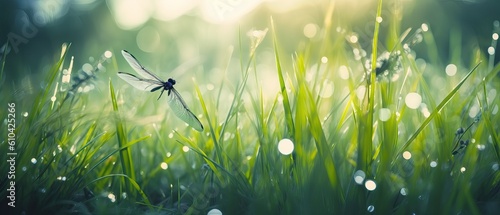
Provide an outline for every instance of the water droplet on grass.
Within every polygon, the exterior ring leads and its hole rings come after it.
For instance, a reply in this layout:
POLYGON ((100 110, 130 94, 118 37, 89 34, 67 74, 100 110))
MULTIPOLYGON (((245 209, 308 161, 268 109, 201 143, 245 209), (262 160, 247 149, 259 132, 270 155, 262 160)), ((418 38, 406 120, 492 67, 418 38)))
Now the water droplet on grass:
POLYGON ((220 210, 216 209, 214 209, 210 210, 207 214, 208 215, 222 215, 222 212, 220 210))
POLYGON ((366 174, 361 170, 357 170, 354 174, 353 178, 354 178, 355 183, 359 184, 359 185, 363 184, 364 178, 365 180, 366 174))
POLYGON ((435 161, 431 161, 430 163, 430 167, 434 168, 435 167, 437 166, 437 162, 435 161))
POLYGON ((405 196, 409 193, 408 192, 407 188, 401 188, 400 193, 401 195, 405 196))
POLYGON ((445 69, 446 74, 451 77, 452 76, 456 75, 457 71, 457 66, 453 64, 448 64, 445 69))
POLYGON ((365 183, 365 188, 370 191, 372 191, 376 189, 376 185, 375 181, 371 180, 367 180, 365 183))
POLYGON ((379 111, 379 119, 382 121, 386 121, 390 119, 391 113, 390 109, 386 108, 381 108, 379 111))
POLYGON ((189 151, 189 147, 187 146, 183 146, 182 149, 184 152, 188 152, 189 151))
POLYGON ((417 109, 420 105, 422 101, 422 97, 417 93, 408 93, 405 98, 405 103, 409 108, 413 109, 417 109))
POLYGON ((31 161, 34 165, 35 164, 37 163, 37 159, 36 158, 32 158, 31 161))
POLYGON ((408 151, 403 152, 403 155, 402 155, 404 159, 408 160, 411 159, 411 155, 412 156, 410 152, 408 151))
POLYGON ((368 212, 373 212, 374 210, 374 206, 373 205, 369 205, 367 209, 368 212))
POLYGON ((161 168, 165 170, 168 168, 168 164, 166 162, 162 162, 160 165, 161 168))
POLYGON ((278 142, 278 149, 280 153, 284 155, 288 155, 292 153, 294 149, 294 144, 290 139, 284 138, 278 142))

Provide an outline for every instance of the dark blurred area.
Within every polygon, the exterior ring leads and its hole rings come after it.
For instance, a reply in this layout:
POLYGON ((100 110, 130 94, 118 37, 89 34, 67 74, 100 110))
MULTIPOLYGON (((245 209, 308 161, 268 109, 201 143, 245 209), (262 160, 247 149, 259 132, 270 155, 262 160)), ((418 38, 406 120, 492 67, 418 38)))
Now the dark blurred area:
MULTIPOLYGON (((108 49, 116 55, 120 49, 127 49, 145 59, 145 64, 170 68, 191 58, 202 57, 207 68, 228 56, 223 52, 229 45, 238 46, 238 28, 243 34, 252 28, 263 29, 269 26, 269 17, 274 16, 279 34, 287 35, 287 39, 279 41, 286 51, 294 52, 298 42, 306 40, 301 31, 307 23, 314 23, 321 27, 330 1, 291 1, 285 4, 280 1, 255 1, 255 3, 245 3, 244 7, 232 7, 230 20, 226 22, 217 22, 206 18, 203 7, 208 7, 200 1, 186 1, 192 4, 179 5, 183 10, 177 17, 157 18, 151 15, 135 26, 122 24, 134 21, 125 19, 120 22, 120 17, 134 17, 144 13, 146 9, 130 6, 125 13, 119 14, 120 1, 70 0, 2 0, 0 10, 0 45, 10 42, 11 47, 8 53, 2 83, 8 85, 13 81, 17 81, 28 75, 35 77, 43 77, 43 73, 47 71, 47 65, 52 65, 59 57, 62 43, 71 43, 69 55, 75 57, 74 67, 82 66, 91 57, 98 57, 108 49)), ((500 0, 467 0, 463 1, 445 0, 399 1, 403 6, 402 28, 417 28, 423 23, 428 23, 439 46, 439 55, 445 61, 450 58, 450 36, 460 34, 462 45, 462 60, 467 61, 470 57, 473 47, 479 47, 487 56, 487 48, 491 45, 494 20, 500 20, 500 0)), ((367 23, 373 23, 377 1, 361 0, 356 2, 342 1, 335 2, 334 17, 343 23, 351 25, 352 30, 366 30, 367 23)), ((219 3, 210 5, 220 11, 226 9, 226 1, 211 1, 219 3)), ((163 2, 150 0, 150 11, 163 2)), ((175 10, 163 11, 156 9, 159 16, 175 12, 175 10)), ((384 5, 390 5, 395 1, 384 1, 384 5)), ((382 36, 386 30, 382 25, 382 36)), ((4 52, 6 48, 0 48, 0 52, 4 52)), ((496 54, 496 63, 500 58, 496 54)))

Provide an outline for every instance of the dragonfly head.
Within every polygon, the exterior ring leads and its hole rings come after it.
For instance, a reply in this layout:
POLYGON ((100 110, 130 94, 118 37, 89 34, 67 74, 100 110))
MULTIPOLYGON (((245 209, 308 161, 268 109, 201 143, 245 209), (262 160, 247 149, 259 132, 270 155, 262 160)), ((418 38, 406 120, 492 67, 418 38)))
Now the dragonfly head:
POLYGON ((171 83, 172 86, 176 84, 176 81, 174 79, 170 78, 169 78, 167 82, 170 83, 171 83))

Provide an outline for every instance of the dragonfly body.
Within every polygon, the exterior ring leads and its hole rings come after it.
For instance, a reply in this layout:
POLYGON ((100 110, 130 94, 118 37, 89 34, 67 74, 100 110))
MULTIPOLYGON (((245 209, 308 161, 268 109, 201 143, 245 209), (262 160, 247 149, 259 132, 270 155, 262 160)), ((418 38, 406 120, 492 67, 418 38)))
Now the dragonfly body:
POLYGON ((141 90, 153 92, 161 90, 160 97, 159 95, 158 99, 162 96, 164 91, 167 91, 168 99, 168 103, 171 108, 176 116, 198 131, 203 131, 203 126, 196 116, 191 112, 182 98, 178 92, 174 87, 176 83, 175 79, 170 78, 166 81, 164 81, 154 74, 150 72, 138 62, 138 60, 131 54, 125 50, 122 50, 122 54, 127 61, 130 65, 141 77, 139 77, 133 74, 122 72, 118 72, 118 76, 136 88, 141 90))

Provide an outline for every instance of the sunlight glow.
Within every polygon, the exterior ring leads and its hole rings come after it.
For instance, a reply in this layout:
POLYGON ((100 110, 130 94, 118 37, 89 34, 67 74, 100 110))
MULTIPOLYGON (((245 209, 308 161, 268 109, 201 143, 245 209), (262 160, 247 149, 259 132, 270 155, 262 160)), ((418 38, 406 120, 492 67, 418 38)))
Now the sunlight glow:
POLYGON ((376 22, 381 23, 383 20, 383 18, 379 16, 380 17, 376 17, 376 22))
POLYGON ((36 164, 37 163, 37 159, 36 158, 32 158, 31 161, 32 164, 36 164))
POLYGON ((467 170, 466 169, 465 167, 461 167, 460 169, 461 173, 463 173, 467 170))
POLYGON ((188 146, 183 146, 182 149, 184 152, 188 152, 190 150, 188 146))
POLYGON ((371 180, 367 180, 365 183, 365 188, 370 191, 372 191, 376 189, 376 185, 375 181, 371 180))
POLYGON ((285 139, 287 138, 280 140, 278 144, 278 149, 280 153, 284 155, 288 155, 292 153, 294 149, 294 143, 289 139, 285 139))
POLYGON ((417 109, 420 105, 422 101, 422 97, 417 93, 408 93, 405 98, 405 103, 409 108, 413 109, 417 109))

